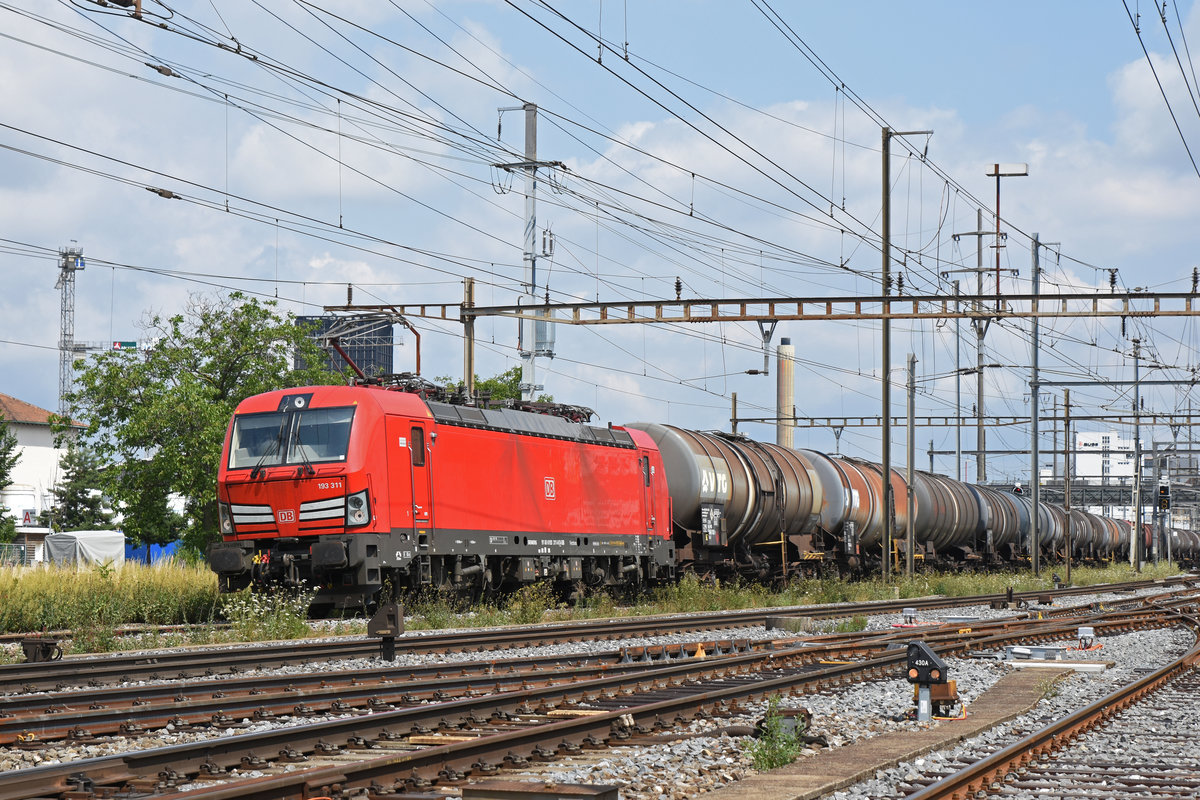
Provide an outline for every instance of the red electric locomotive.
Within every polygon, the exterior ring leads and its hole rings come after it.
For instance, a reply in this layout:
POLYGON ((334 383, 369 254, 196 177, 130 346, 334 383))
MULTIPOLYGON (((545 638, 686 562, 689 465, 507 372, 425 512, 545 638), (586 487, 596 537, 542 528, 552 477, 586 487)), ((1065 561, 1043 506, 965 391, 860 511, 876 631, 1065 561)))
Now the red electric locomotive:
POLYGON ((210 548, 209 561, 226 592, 256 583, 316 587, 318 605, 346 607, 368 604, 386 583, 398 589, 447 588, 477 596, 548 578, 569 593, 584 585, 639 588, 674 577, 675 553, 671 538, 671 504, 659 450, 645 432, 617 427, 596 427, 556 415, 505 408, 481 408, 431 399, 423 382, 408 386, 319 386, 277 391, 248 398, 239 405, 227 433, 217 482, 222 541, 210 548))

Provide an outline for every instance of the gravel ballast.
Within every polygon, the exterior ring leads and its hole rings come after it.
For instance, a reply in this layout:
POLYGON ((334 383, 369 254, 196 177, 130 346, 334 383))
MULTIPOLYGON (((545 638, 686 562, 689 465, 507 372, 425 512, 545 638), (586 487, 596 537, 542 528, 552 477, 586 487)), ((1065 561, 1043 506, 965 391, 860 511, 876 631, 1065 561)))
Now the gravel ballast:
MULTIPOLYGON (((753 704, 743 716, 692 722, 684 732, 697 737, 646 745, 617 747, 541 768, 540 779, 560 782, 620 785, 623 800, 684 800, 733 783, 754 771, 746 750, 752 739, 720 732, 727 727, 751 726, 765 714, 765 704, 753 704)), ((870 780, 830 796, 843 800, 899 796, 893 787, 939 771, 940 766, 985 748, 990 751, 1112 692, 1115 688, 1141 676, 1140 668, 1163 666, 1195 644, 1191 632, 1173 629, 1130 633, 1101 639, 1102 649, 1071 652, 1070 658, 1113 662, 1115 666, 1101 673, 1074 673, 1055 688, 1031 712, 953 750, 929 755, 880 772, 870 780)), ((909 730, 925 724, 906 718, 912 706, 912 686, 897 677, 783 700, 785 706, 807 708, 812 714, 811 734, 824 737, 830 747, 838 747, 887 732, 909 730)), ((400 654, 391 665, 375 659, 357 659, 327 664, 328 671, 372 669, 494 660, 536 655, 588 655, 618 648, 690 643, 698 640, 783 638, 784 632, 758 627, 597 642, 583 642, 511 650, 446 654, 400 654)), ((283 718, 243 724, 235 728, 189 732, 162 730, 140 738, 113 737, 81 744, 54 746, 34 751, 0 748, 0 770, 6 771, 261 730, 310 721, 283 718)), ((947 660, 966 708, 1011 668, 995 660, 952 658, 947 660)), ((944 616, 973 616, 981 620, 1016 615, 1012 612, 975 607, 924 612, 921 621, 940 622, 944 616)), ((1073 598, 1062 605, 1129 601, 1129 594, 1073 598)), ((898 614, 870 617, 869 629, 886 629, 901 621, 898 614)), ((309 674, 320 665, 263 670, 263 674, 309 674)), ((822 748, 808 747, 800 759, 816 755, 822 748)))

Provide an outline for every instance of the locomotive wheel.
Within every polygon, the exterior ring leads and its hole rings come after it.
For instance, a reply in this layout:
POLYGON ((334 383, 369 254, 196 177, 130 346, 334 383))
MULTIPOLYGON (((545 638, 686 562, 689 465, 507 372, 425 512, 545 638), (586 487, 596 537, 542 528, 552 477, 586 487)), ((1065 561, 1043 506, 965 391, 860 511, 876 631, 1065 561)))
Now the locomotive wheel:
POLYGON ((568 581, 557 581, 554 586, 556 598, 560 602, 565 603, 570 607, 574 607, 580 604, 584 599, 586 595, 586 588, 582 580, 568 581))

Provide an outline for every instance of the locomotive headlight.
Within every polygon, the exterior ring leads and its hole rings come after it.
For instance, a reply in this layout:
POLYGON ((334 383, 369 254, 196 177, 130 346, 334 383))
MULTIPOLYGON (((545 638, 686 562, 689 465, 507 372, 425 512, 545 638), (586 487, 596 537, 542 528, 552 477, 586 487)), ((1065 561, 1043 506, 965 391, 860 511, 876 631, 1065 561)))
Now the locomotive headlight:
POLYGON ((224 535, 233 535, 234 529, 229 505, 225 503, 218 503, 219 521, 220 532, 224 535))
POLYGON ((367 489, 347 497, 345 523, 347 527, 355 527, 366 525, 370 520, 368 496, 367 489))

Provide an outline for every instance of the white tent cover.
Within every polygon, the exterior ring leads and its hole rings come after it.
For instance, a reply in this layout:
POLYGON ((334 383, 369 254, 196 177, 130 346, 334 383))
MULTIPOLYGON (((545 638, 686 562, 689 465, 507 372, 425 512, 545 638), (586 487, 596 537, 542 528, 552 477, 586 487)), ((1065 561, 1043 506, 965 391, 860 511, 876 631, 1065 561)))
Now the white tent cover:
POLYGON ((45 559, 51 563, 68 565, 107 564, 114 566, 121 566, 125 560, 125 537, 122 531, 100 530, 96 531, 80 531, 53 533, 46 536, 45 543, 45 559))

